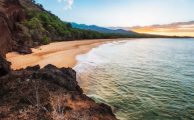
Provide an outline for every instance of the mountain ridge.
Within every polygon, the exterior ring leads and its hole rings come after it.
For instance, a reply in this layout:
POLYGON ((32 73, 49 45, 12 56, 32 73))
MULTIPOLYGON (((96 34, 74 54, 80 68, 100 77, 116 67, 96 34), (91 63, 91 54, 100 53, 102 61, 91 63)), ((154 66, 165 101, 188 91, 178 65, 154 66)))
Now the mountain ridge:
POLYGON ((104 27, 102 27, 95 25, 91 25, 81 24, 75 23, 71 23, 74 28, 77 28, 87 30, 91 30, 103 33, 110 33, 115 34, 130 35, 137 35, 138 33, 132 31, 128 31, 121 29, 112 30, 108 28, 104 27))

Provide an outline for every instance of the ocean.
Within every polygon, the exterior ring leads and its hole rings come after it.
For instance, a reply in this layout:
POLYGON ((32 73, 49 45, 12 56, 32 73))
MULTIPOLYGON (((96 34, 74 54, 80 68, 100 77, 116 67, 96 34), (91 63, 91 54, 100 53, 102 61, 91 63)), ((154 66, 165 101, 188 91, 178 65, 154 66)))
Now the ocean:
POLYGON ((156 38, 154 39, 136 39, 122 40, 115 42, 105 44, 93 49, 89 53, 77 56, 78 64, 74 69, 77 71, 78 82, 83 89, 85 94, 91 97, 97 102, 105 103, 111 106, 118 119, 123 120, 182 120, 190 120, 194 119, 194 39, 183 38, 177 39, 162 39, 156 38))

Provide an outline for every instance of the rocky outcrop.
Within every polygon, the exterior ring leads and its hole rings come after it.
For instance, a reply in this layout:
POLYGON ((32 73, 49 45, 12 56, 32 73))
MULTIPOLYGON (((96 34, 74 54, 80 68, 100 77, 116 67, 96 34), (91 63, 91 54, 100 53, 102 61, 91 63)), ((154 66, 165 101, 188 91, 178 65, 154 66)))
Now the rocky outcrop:
POLYGON ((104 104, 99 104, 95 103, 95 101, 84 95, 82 89, 78 85, 76 78, 76 73, 73 69, 69 68, 62 68, 60 69, 52 65, 48 65, 42 69, 38 66, 30 67, 16 71, 10 71, 6 68, 9 66, 9 63, 4 63, 5 61, 0 59, 0 60, 4 62, 0 66, 0 70, 4 71, 0 78, 0 119, 5 120, 19 119, 20 120, 61 120, 65 119, 70 120, 82 120, 80 119, 87 120, 116 120, 115 116, 112 112, 111 108, 104 104))
POLYGON ((8 25, 6 21, 6 19, 4 19, 4 16, 0 14, 0 46, 1 50, 0 48, 0 54, 5 55, 6 52, 11 50, 12 37, 10 36, 11 34, 11 32, 8 25))
POLYGON ((18 0, 0 0, 0 49, 0 54, 5 55, 6 52, 14 50, 19 52, 22 53, 31 53, 30 47, 29 40, 23 37, 24 35, 23 31, 24 32, 21 28, 19 24, 23 21, 25 20, 25 14, 18 0))

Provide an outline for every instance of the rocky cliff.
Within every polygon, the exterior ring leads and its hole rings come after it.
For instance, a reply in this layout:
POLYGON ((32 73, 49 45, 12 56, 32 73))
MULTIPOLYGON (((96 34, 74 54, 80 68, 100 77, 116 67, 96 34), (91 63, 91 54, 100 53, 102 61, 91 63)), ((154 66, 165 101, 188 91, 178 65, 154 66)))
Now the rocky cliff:
POLYGON ((28 68, 16 71, 10 71, 9 66, 10 64, 5 62, 7 61, 2 58, 0 60, 0 69, 1 73, 0 82, 0 119, 3 120, 43 120, 66 120, 64 119, 71 120, 115 120, 116 118, 112 112, 110 107, 104 104, 98 104, 94 101, 85 95, 83 93, 82 89, 78 85, 76 78, 76 72, 70 68, 63 68, 59 69, 52 65, 48 65, 41 70, 39 66, 29 67, 28 68))
POLYGON ((3 55, 7 52, 12 50, 17 51, 23 53, 29 53, 32 51, 28 48, 30 47, 29 41, 26 37, 25 39, 24 33, 20 24, 21 22, 25 20, 25 13, 22 8, 19 1, 17 0, 0 0, 0 41, 0 53, 3 55))

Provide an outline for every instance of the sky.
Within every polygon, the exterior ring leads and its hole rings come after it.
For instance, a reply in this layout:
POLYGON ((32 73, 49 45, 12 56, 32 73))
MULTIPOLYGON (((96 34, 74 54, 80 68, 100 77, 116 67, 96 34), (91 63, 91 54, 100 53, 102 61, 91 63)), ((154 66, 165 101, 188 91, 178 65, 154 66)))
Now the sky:
POLYGON ((95 25, 107 27, 123 27, 140 26, 144 26, 156 24, 164 24, 176 22, 181 22, 190 21, 194 20, 194 0, 36 0, 36 2, 41 3, 44 7, 46 9, 60 17, 63 21, 81 23, 79 24, 95 25))

